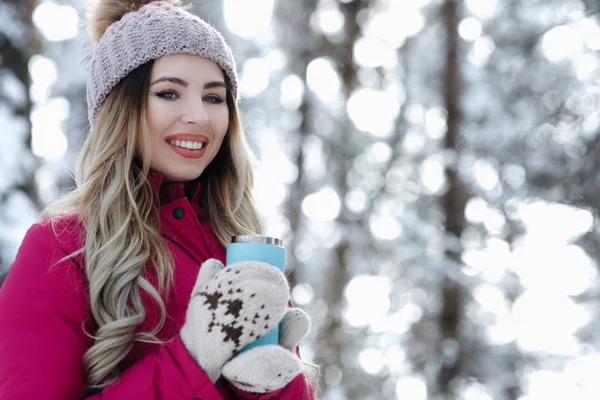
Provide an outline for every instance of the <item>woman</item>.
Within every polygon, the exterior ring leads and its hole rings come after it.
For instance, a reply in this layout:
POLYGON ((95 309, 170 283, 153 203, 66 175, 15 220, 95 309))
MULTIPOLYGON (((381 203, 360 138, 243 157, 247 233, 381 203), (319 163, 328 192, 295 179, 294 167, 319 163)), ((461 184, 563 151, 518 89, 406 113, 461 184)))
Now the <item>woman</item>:
POLYGON ((232 235, 262 233, 262 225, 251 196, 252 172, 236 106, 237 78, 230 49, 217 31, 180 7, 176 0, 160 2, 101 0, 92 6, 89 21, 94 46, 87 91, 90 129, 76 166, 76 189, 45 211, 46 217, 28 230, 0 294, 0 399, 12 399, 224 399, 313 399, 313 386, 308 379, 317 369, 300 361, 296 347, 309 328, 309 317, 298 309, 287 309, 290 293, 283 274, 265 263, 243 262, 223 268, 224 250, 232 235), (260 346, 237 355, 239 350, 273 328, 280 322, 280 345, 260 346))

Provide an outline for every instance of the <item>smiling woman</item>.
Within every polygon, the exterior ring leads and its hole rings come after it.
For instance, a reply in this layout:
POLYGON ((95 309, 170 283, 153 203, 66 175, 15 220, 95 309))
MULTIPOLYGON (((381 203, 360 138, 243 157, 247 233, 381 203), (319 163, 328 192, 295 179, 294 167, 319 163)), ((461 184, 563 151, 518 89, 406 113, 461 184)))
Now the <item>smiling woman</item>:
POLYGON ((87 91, 90 130, 77 161, 75 189, 45 210, 45 219, 29 228, 0 293, 0 399, 35 399, 43 386, 45 399, 227 399, 275 397, 284 400, 314 398, 310 377, 315 368, 301 362, 297 345, 309 329, 310 318, 299 309, 289 308, 289 286, 282 272, 265 263, 239 262, 224 268, 225 247, 234 235, 263 234, 262 221, 252 200, 253 173, 237 107, 237 76, 233 54, 221 35, 205 22, 179 7, 178 1, 97 0, 90 10, 89 29, 95 45, 91 58, 87 91), (277 326, 281 325, 279 345, 258 346, 237 356, 239 350, 277 326))

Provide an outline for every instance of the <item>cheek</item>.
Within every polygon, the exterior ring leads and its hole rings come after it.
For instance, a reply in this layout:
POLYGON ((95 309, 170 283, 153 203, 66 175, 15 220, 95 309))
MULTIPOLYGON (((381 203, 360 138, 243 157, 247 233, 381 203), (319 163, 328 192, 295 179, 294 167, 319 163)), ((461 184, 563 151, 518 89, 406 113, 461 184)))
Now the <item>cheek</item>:
POLYGON ((150 98, 147 103, 147 112, 146 121, 151 134, 155 128, 156 122, 155 124, 156 115, 157 111, 156 110, 157 106, 152 98, 150 98))
POLYGON ((224 107, 225 108, 219 110, 215 114, 212 119, 213 123, 212 122, 212 127, 215 133, 222 138, 224 137, 228 129, 229 125, 229 113, 228 108, 224 107))
POLYGON ((157 99, 150 98, 148 102, 147 109, 147 123, 151 134, 155 135, 160 133, 160 132, 167 122, 169 118, 169 111, 165 104, 157 99))

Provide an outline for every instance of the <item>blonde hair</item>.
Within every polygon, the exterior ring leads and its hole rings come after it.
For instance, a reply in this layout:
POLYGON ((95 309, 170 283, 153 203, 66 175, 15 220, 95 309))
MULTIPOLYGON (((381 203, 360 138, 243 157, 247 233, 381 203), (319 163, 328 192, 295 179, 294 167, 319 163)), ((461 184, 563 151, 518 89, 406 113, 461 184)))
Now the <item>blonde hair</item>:
POLYGON ((303 373, 311 387, 313 394, 313 399, 317 399, 320 392, 320 387, 319 382, 320 384, 321 374, 320 367, 318 364, 310 362, 302 361, 303 367, 303 373))

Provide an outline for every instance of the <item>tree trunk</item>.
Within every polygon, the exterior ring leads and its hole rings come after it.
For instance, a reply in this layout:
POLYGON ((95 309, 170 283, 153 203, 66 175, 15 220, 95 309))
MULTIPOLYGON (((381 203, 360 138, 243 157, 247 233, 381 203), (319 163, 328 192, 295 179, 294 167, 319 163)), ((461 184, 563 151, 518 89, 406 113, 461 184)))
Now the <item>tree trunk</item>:
MULTIPOLYGON (((32 12, 36 5, 36 0, 0 0, 0 8, 8 14, 2 17, 13 19, 13 24, 19 24, 25 33, 23 36, 13 37, 6 36, 6 31, 0 30, 0 80, 5 79, 3 75, 8 74, 13 76, 23 85, 25 98, 21 104, 14 104, 11 98, 0 96, 0 103, 8 109, 15 119, 23 120, 27 125, 27 131, 23 138, 26 143, 24 147, 31 153, 31 132, 29 118, 31 110, 31 100, 29 96, 30 80, 28 65, 31 56, 39 50, 39 45, 32 22, 32 12)), ((14 176, 17 172, 17 178, 12 181, 4 192, 0 192, 0 222, 4 219, 3 214, 10 212, 6 209, 5 204, 10 194, 16 191, 22 191, 41 209, 41 205, 36 186, 33 171, 0 171, 8 176, 14 176)), ((0 275, 7 271, 12 261, 0 254, 0 275)), ((0 276, 0 284, 4 279, 0 276)))
MULTIPOLYGON (((281 5, 276 8, 275 12, 282 24, 288 28, 282 36, 282 46, 287 49, 290 59, 288 65, 290 72, 296 75, 306 84, 306 69, 311 60, 317 57, 320 49, 320 38, 315 36, 310 27, 310 19, 312 12, 317 6, 317 0, 310 0, 297 4, 291 4, 281 5)), ((309 187, 305 174, 305 161, 304 146, 306 139, 311 134, 311 117, 310 96, 306 87, 298 110, 301 116, 301 123, 296 132, 299 136, 295 154, 293 160, 298 169, 298 176, 293 186, 289 188, 290 192, 284 208, 289 212, 288 217, 290 225, 291 239, 287 246, 289 248, 287 264, 292 267, 287 270, 286 275, 292 288, 296 285, 298 278, 295 251, 301 241, 302 229, 302 219, 301 202, 308 193, 309 187)))
MULTIPOLYGON (((463 311, 463 293, 460 284, 447 276, 443 278, 442 293, 442 309, 439 321, 441 338, 440 349, 440 358, 442 362, 438 377, 438 389, 443 398, 453 398, 451 383, 459 375, 462 349, 461 342, 461 322, 463 311)), ((447 130, 444 146, 446 150, 458 155, 459 151, 459 139, 461 123, 461 112, 460 105, 462 80, 460 67, 458 27, 459 15, 459 0, 445 0, 442 10, 446 27, 447 43, 446 64, 444 80, 445 107, 447 111, 447 130)), ((449 268, 458 268, 461 263, 461 255, 462 251, 457 244, 465 225, 464 212, 467 196, 466 191, 459 178, 456 163, 447 166, 445 171, 448 187, 441 200, 442 206, 446 221, 445 228, 447 237, 454 242, 446 247, 445 253, 449 268)))
MULTIPOLYGON (((29 90, 31 83, 28 66, 31 56, 39 51, 40 44, 36 36, 32 20, 32 14, 37 2, 36 0, 28 0, 24 1, 14 0, 0 0, 0 3, 4 2, 8 7, 14 7, 27 35, 25 42, 26 46, 22 47, 15 43, 15 38, 6 37, 4 32, 0 31, 0 55, 2 55, 0 67, 2 69, 6 68, 21 82, 26 89, 26 98, 23 105, 11 105, 15 116, 25 118, 30 128, 29 119, 32 105, 29 95, 29 90)), ((41 206, 38 195, 33 174, 30 174, 28 179, 18 183, 14 189, 21 190, 27 194, 33 201, 37 205, 41 206)), ((31 129, 26 136, 27 148, 31 150, 31 129)), ((2 200, 5 200, 7 193, 2 193, 2 200)), ((0 98, 0 101, 7 101, 0 98)))
MULTIPOLYGON (((343 120, 337 121, 337 132, 330 140, 328 144, 330 153, 327 169, 330 173, 337 193, 341 201, 341 209, 337 221, 342 232, 342 238, 333 250, 334 254, 333 262, 326 277, 327 287, 322 299, 330 306, 327 312, 326 321, 319 334, 318 362, 325 367, 325 380, 327 381, 328 368, 335 367, 344 372, 340 386, 346 389, 347 398, 352 400, 364 398, 360 389, 364 389, 353 372, 355 367, 344 363, 343 356, 351 345, 343 327, 342 315, 344 291, 351 277, 349 266, 349 260, 352 243, 347 235, 353 222, 348 220, 345 209, 344 200, 349 190, 347 176, 353 161, 353 155, 349 153, 347 143, 355 129, 347 114, 343 120)), ((357 68, 353 60, 352 48, 361 33, 357 18, 358 14, 363 8, 368 7, 368 2, 358 1, 338 4, 344 17, 345 23, 345 31, 343 43, 325 44, 324 54, 333 59, 339 70, 342 83, 343 98, 346 103, 357 85, 357 68)))

